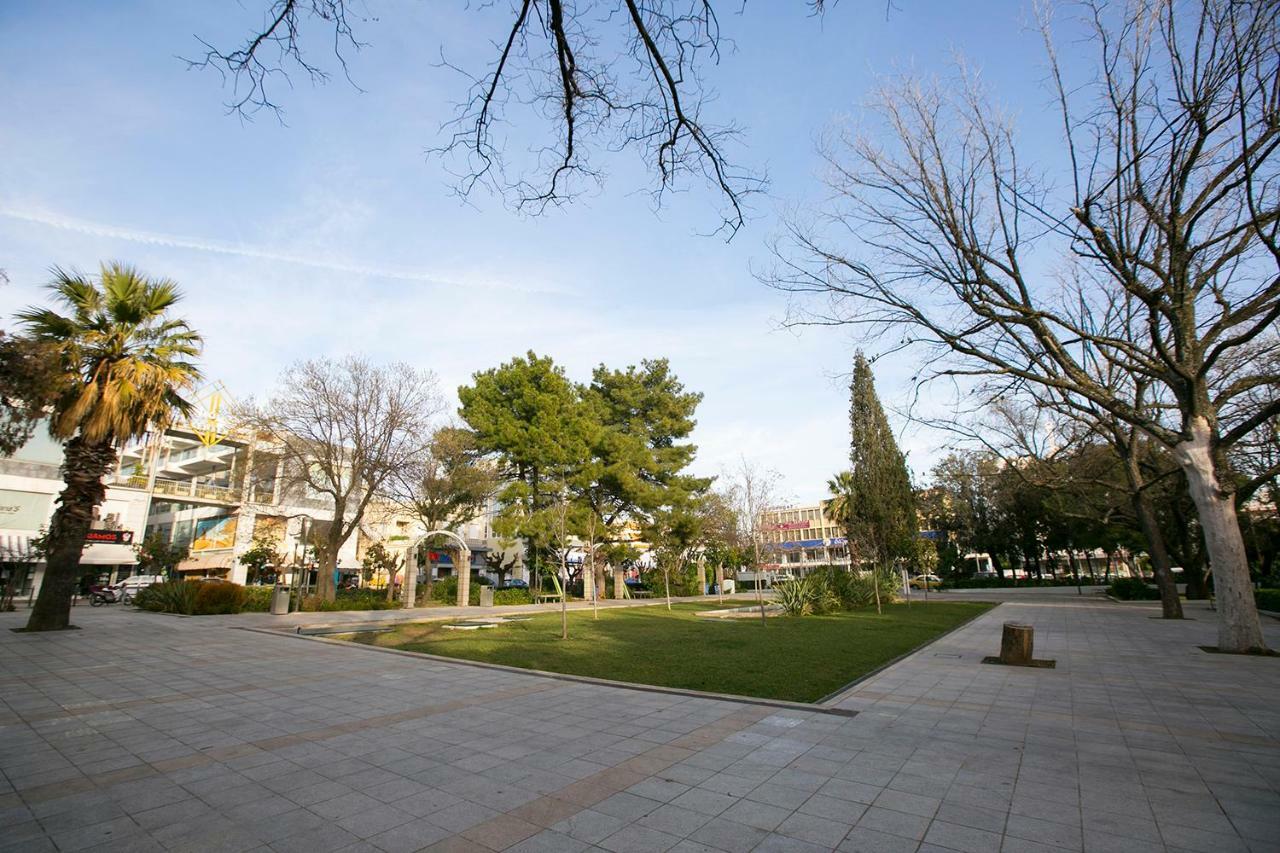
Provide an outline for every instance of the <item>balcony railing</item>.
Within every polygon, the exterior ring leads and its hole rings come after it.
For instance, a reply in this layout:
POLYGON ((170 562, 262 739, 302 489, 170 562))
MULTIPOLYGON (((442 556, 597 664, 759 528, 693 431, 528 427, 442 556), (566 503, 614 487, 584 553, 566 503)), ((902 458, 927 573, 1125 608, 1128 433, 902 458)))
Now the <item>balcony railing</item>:
POLYGON ((193 480, 189 481, 179 481, 157 478, 154 484, 154 494, 172 497, 188 497, 225 503, 239 503, 240 499, 239 490, 233 487, 199 483, 193 480))

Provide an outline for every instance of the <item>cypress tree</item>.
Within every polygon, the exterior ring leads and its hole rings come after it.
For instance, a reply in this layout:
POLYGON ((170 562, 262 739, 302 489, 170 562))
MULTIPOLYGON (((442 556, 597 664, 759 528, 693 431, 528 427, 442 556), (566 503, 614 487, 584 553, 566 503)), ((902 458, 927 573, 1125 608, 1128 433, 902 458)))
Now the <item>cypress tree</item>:
POLYGON ((912 555, 917 531, 917 520, 914 496, 904 457, 897 445, 874 387, 874 377, 868 361, 860 350, 855 356, 853 374, 850 387, 851 397, 850 422, 852 434, 846 516, 850 549, 855 558, 872 561, 878 571, 889 568, 895 561, 912 555))

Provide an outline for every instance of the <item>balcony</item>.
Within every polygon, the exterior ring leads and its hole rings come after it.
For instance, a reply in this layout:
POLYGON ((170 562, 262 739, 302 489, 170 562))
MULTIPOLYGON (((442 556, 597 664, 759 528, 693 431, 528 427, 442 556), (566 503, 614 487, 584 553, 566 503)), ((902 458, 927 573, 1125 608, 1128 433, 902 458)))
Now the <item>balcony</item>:
POLYGON ((181 481, 157 478, 154 484, 153 494, 157 497, 174 498, 181 499, 187 502, 238 505, 240 501, 240 490, 234 487, 208 484, 202 484, 195 480, 181 481))

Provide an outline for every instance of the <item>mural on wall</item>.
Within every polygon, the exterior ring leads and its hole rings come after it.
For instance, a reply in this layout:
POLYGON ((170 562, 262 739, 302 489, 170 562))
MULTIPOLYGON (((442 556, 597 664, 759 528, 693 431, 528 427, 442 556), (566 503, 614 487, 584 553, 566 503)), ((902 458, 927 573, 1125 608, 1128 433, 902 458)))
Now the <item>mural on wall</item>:
POLYGON ((191 545, 192 552, 197 552, 222 549, 231 549, 234 545, 238 517, 234 515, 226 515, 212 518, 195 520, 195 537, 191 545))
POLYGON ((254 541, 263 541, 279 546, 284 545, 286 541, 287 520, 284 516, 257 515, 254 522, 253 537, 254 541))

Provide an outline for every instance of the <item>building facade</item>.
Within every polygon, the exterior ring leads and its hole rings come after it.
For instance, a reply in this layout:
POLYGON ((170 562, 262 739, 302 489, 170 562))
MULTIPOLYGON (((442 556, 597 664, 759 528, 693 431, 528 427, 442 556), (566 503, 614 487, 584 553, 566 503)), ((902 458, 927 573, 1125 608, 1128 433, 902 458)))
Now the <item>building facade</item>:
MULTIPOLYGON (((232 434, 213 440, 190 429, 176 428, 148 435, 119 449, 116 469, 106 477, 107 494, 81 557, 86 582, 112 583, 136 573, 138 547, 148 536, 190 550, 176 570, 186 578, 219 577, 242 585, 251 579, 240 556, 260 542, 270 546, 281 558, 274 568, 291 584, 296 570, 305 570, 304 581, 314 583, 315 555, 307 544, 321 526, 333 523, 332 501, 287 486, 281 456, 267 443, 232 434)), ((12 457, 0 458, 0 579, 17 601, 35 598, 45 567, 38 546, 61 488, 62 446, 41 430, 12 457)), ((396 553, 422 530, 410 517, 383 503, 370 512, 361 528, 348 538, 338 553, 339 582, 361 584, 371 581, 361 570, 364 552, 377 540, 396 553)), ((472 552, 472 569, 489 572, 488 554, 513 547, 493 537, 492 504, 460 530, 472 552)), ((454 555, 443 547, 431 553, 437 578, 453 572, 454 555)), ((518 558, 507 577, 523 577, 518 558)))
POLYGON ((846 533, 838 523, 826 516, 824 502, 776 508, 765 511, 763 518, 763 535, 768 555, 765 569, 781 570, 801 576, 813 567, 831 565, 848 565, 849 559, 846 533))

